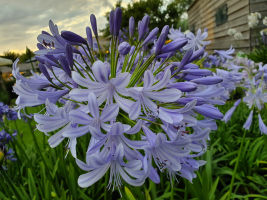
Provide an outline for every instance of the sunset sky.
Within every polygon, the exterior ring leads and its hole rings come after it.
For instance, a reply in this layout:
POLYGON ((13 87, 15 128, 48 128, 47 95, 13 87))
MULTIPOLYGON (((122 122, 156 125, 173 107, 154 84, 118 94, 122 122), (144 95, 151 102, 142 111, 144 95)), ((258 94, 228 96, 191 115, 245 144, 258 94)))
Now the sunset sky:
MULTIPOLYGON (((90 26, 90 19, 89 21, 90 14, 95 14, 97 19, 98 29, 104 28, 107 22, 104 16, 105 12, 109 11, 115 4, 117 0, 51 0, 0 0, 0 55, 5 51, 12 51, 20 53, 25 52, 26 45, 33 51, 37 50, 36 43, 38 34, 40 34, 42 30, 49 31, 48 26, 48 22, 50 19, 59 26, 59 31, 66 30, 72 31, 85 37, 85 30, 86 26, 90 26)), ((123 0, 122 6, 126 6, 131 0, 123 0)))

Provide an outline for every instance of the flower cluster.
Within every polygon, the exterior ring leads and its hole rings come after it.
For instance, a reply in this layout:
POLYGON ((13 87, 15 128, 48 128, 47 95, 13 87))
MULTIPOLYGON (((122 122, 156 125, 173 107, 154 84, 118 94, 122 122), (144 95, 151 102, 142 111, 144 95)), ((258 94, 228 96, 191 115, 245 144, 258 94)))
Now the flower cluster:
POLYGON ((230 36, 234 36, 235 41, 236 40, 240 40, 242 37, 242 33, 237 31, 237 30, 233 28, 229 28, 231 29, 228 29, 227 34, 230 36))
POLYGON ((17 117, 17 112, 13 109, 8 107, 8 105, 3 104, 5 103, 0 102, 0 121, 3 122, 3 117, 6 116, 8 120, 15 120, 19 117, 17 117))
MULTIPOLYGON (((201 69, 193 62, 205 57, 205 47, 209 42, 202 41, 208 36, 206 29, 202 35, 200 29, 196 36, 189 34, 185 37, 179 30, 175 30, 167 25, 160 32, 157 27, 148 32, 150 17, 146 14, 135 29, 134 17, 130 17, 128 35, 123 40, 121 28, 122 12, 120 8, 116 8, 109 16, 111 38, 109 51, 109 55, 106 59, 101 53, 98 39, 96 16, 90 15, 91 27, 86 28, 86 39, 70 31, 59 31, 57 26, 50 20, 49 25, 51 33, 43 31, 38 37, 38 50, 35 57, 39 62, 39 67, 42 73, 38 75, 34 74, 29 79, 22 76, 17 67, 18 59, 13 66, 13 75, 17 80, 14 90, 19 96, 16 102, 18 110, 33 106, 45 104, 46 114, 35 113, 34 118, 40 131, 48 135, 52 132, 56 132, 47 140, 52 148, 58 146, 63 140, 67 140, 67 146, 80 168, 89 172, 79 177, 78 181, 79 187, 89 187, 110 171, 109 187, 122 185, 121 179, 134 186, 141 186, 148 177, 157 184, 161 181, 158 172, 167 171, 169 177, 181 176, 191 181, 196 175, 196 171, 206 162, 194 159, 205 153, 210 131, 217 129, 216 120, 223 119, 223 114, 214 106, 224 104, 227 81, 232 76, 227 74, 219 76, 206 69, 201 69), (78 158, 76 152, 77 138, 86 137, 91 137, 86 154, 85 162, 78 158), (92 36, 92 31, 95 36, 98 52, 94 48, 92 36), (174 41, 165 45, 167 36, 174 41), (182 56, 179 60, 176 54, 177 50, 182 56), (134 38, 134 31, 138 31, 138 37, 134 38), (198 120, 197 115, 202 115, 202 120, 198 120), (148 43, 155 44, 149 49, 148 43), (176 56, 176 61, 171 60, 176 56)), ((228 58, 234 52, 231 48, 229 51, 216 51, 221 60, 228 58)))
MULTIPOLYGON (((8 145, 13 139, 9 133, 7 133, 5 129, 4 129, 0 131, 0 167, 3 167, 3 169, 7 170, 6 164, 11 161, 13 162, 17 160, 17 158, 14 158, 14 152, 12 148, 8 148, 8 145)), ((16 130, 12 135, 14 138, 17 134, 17 133, 16 130)))
MULTIPOLYGON (((235 67, 235 68, 228 67, 228 70, 231 70, 235 72, 235 74, 239 74, 240 80, 236 82, 237 86, 241 87, 245 90, 246 96, 242 99, 247 105, 251 111, 243 127, 244 129, 249 130, 251 126, 253 118, 253 113, 254 115, 257 110, 259 122, 259 126, 261 133, 267 134, 267 128, 263 121, 261 117, 260 112, 264 105, 267 101, 267 89, 266 85, 267 81, 267 65, 262 66, 262 63, 256 64, 252 61, 243 58, 235 60, 236 64, 232 63, 235 67), (238 71, 242 70, 242 72, 238 71)), ((228 110, 224 117, 223 121, 228 122, 236 108, 239 104, 241 100, 235 102, 233 107, 228 110)))
POLYGON ((261 14, 257 12, 253 13, 250 13, 248 16, 248 26, 251 28, 253 28, 257 26, 259 22, 260 17, 261 19, 261 14))

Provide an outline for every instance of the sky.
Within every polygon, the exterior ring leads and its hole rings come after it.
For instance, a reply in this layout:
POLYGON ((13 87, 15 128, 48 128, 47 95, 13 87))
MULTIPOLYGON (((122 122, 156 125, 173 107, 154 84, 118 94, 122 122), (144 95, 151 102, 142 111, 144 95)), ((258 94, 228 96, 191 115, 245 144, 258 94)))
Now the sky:
MULTIPOLYGON (((90 14, 95 14, 97 20, 98 30, 104 28, 107 22, 104 16, 104 14, 114 6, 117 0, 0 0, 0 55, 5 51, 12 51, 18 53, 25 53, 26 46, 33 51, 37 50, 36 43, 37 45, 37 37, 41 32, 42 30, 49 31, 48 27, 48 23, 50 19, 56 24, 58 25, 59 31, 66 30, 72 31, 82 36, 86 37, 85 30, 87 26, 91 27, 90 20, 90 14)), ((129 0, 123 0, 122 5, 124 7, 131 1, 129 0)))

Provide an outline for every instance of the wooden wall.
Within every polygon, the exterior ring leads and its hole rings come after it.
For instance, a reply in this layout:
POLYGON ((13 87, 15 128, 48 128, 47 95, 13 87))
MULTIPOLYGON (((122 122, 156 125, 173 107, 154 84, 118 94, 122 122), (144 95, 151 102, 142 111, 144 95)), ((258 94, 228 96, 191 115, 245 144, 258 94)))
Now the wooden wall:
POLYGON ((200 27, 202 31, 207 27, 209 35, 207 40, 211 40, 211 44, 207 46, 206 50, 209 52, 213 52, 214 49, 223 50, 229 49, 232 44, 236 51, 241 50, 246 53, 250 51, 250 30, 248 24, 247 15, 250 13, 249 0, 195 0, 194 4, 188 9, 188 19, 189 27, 195 24, 195 33, 200 27), (225 4, 227 4, 228 10, 228 20, 226 23, 216 26, 215 20, 215 16, 216 10, 225 4), (229 28, 234 28, 243 34, 242 40, 235 41, 233 36, 228 36, 227 32, 229 28))

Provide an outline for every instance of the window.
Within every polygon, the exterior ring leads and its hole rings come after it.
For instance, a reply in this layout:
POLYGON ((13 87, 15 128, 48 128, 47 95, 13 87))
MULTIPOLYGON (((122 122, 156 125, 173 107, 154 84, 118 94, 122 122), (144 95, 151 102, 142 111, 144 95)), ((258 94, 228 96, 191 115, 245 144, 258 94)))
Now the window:
POLYGON ((226 22, 227 22, 228 18, 228 14, 227 16, 228 11, 227 4, 226 4, 222 6, 217 9, 216 12, 215 16, 216 20, 216 26, 220 25, 226 22))

